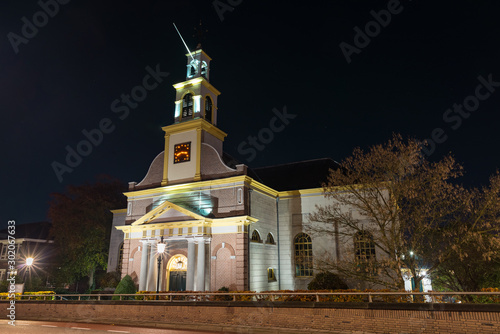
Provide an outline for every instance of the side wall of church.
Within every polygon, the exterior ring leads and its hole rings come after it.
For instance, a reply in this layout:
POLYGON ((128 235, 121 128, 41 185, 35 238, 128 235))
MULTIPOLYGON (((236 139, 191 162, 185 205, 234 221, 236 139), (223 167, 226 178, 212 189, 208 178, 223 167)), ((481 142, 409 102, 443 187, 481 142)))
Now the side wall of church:
MULTIPOLYGON (((325 205, 328 203, 321 193, 311 195, 305 195, 279 200, 280 226, 280 265, 282 273, 281 280, 281 288, 293 290, 306 289, 313 277, 297 277, 295 269, 295 252, 294 241, 296 236, 302 232, 310 235, 312 243, 313 260, 317 260, 326 256, 335 256, 336 243, 334 234, 313 234, 308 229, 309 220, 308 216, 316 210, 315 205, 325 205)), ((318 273, 315 269, 314 274, 318 273)))
POLYGON ((135 220, 139 219, 150 210, 153 200, 152 198, 149 198, 145 199, 129 201, 127 206, 130 206, 130 215, 127 215, 127 220, 131 220, 135 221, 135 220))
POLYGON ((108 263, 107 272, 112 272, 116 270, 118 266, 119 254, 119 249, 121 244, 124 240, 124 233, 121 231, 116 229, 115 227, 125 225, 126 210, 122 210, 113 212, 113 217, 111 230, 109 251, 108 254, 108 263))
POLYGON ((268 280, 268 269, 273 269, 277 279, 279 274, 278 269, 278 248, 277 244, 268 244, 266 240, 269 233, 273 236, 274 240, 277 241, 276 206, 276 202, 275 198, 254 190, 251 194, 250 204, 251 203, 250 215, 260 221, 251 225, 249 231, 249 237, 251 238, 253 231, 257 231, 262 239, 261 243, 251 242, 249 247, 250 259, 249 267, 250 271, 250 289, 254 291, 278 290, 278 280, 268 280))
POLYGON ((286 199, 280 199, 278 203, 279 219, 279 240, 275 240, 279 242, 280 250, 280 275, 279 279, 282 290, 294 290, 295 286, 295 281, 294 279, 295 275, 293 257, 294 252, 293 245, 293 241, 290 205, 292 200, 286 199))
POLYGON ((139 279, 141 263, 142 248, 142 244, 139 239, 125 239, 124 244, 124 249, 122 271, 122 278, 127 275, 130 275, 137 287, 139 283, 139 279))
POLYGON ((227 288, 231 291, 244 290, 247 279, 246 274, 246 265, 247 263, 244 250, 244 233, 233 233, 229 234, 212 234, 210 255, 211 281, 210 291, 216 291, 223 287, 227 288))
POLYGON ((235 216, 244 215, 244 192, 245 190, 242 185, 241 187, 234 187, 222 189, 218 189, 210 190, 209 194, 213 198, 218 202, 213 204, 217 211, 213 213, 217 216, 215 217, 220 217, 235 216), (241 188, 241 191, 237 190, 241 188), (239 196, 238 191, 240 194, 239 196))

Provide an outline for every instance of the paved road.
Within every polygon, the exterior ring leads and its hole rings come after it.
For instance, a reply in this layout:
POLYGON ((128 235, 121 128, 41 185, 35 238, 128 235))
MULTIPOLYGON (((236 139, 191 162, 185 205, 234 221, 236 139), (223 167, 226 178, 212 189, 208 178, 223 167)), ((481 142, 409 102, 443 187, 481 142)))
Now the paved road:
POLYGON ((25 333, 34 334, 40 333, 47 334, 55 334, 64 333, 68 334, 87 333, 91 332, 96 333, 106 333, 110 334, 117 333, 165 334, 207 334, 212 332, 173 330, 150 328, 135 327, 94 324, 76 323, 53 322, 31 321, 15 321, 16 326, 9 325, 7 320, 0 320, 0 333, 27 334, 25 333))

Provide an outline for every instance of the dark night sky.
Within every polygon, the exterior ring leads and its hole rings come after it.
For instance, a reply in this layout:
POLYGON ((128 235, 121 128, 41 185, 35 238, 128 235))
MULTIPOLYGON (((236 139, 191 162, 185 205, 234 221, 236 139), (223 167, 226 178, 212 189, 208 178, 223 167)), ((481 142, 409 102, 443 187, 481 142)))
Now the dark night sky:
POLYGON ((461 180, 468 185, 482 186, 500 165, 499 142, 500 87, 480 104, 467 118, 447 122, 442 119, 446 111, 474 95, 479 75, 500 82, 499 1, 448 1, 444 4, 433 1, 403 0, 388 24, 348 63, 339 46, 343 42, 354 45, 355 27, 361 28, 374 19, 370 12, 386 9, 389 1, 242 1, 220 19, 211 1, 124 0, 120 1, 69 1, 25 44, 20 44, 16 55, 7 35, 11 32, 22 36, 23 16, 30 20, 41 9, 35 0, 4 0, 0 6, 0 120, 2 202, 0 213, 0 226, 5 226, 8 220, 15 219, 18 224, 45 220, 51 193, 63 191, 66 186, 95 180, 98 174, 109 174, 125 182, 141 181, 154 157, 163 150, 163 126, 173 123, 175 90, 172 85, 185 79, 186 51, 172 25, 175 21, 191 49, 196 47, 193 28, 202 18, 209 32, 202 47, 212 58, 210 82, 220 91, 218 127, 227 133, 225 151, 252 167, 326 157, 341 161, 357 146, 365 147, 386 141, 394 131, 422 139, 429 138, 434 129, 442 128, 447 138, 429 158, 436 159, 451 151, 466 168, 467 176, 461 180), (85 138, 81 131, 95 129, 103 118, 109 118, 115 127, 72 172, 64 174, 60 183, 51 166, 54 161, 64 163, 67 145, 73 148, 85 138), (122 120, 109 108, 112 102, 142 82, 147 66, 154 67, 171 74, 122 120), (269 125, 274 109, 282 109, 297 116, 251 161, 237 149, 239 144, 269 125))

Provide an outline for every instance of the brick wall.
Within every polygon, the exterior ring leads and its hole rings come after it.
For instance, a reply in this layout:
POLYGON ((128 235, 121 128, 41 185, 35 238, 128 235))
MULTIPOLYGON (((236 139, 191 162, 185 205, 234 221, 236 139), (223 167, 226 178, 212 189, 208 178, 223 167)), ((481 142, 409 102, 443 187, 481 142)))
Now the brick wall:
MULTIPOLYGON (((221 326, 263 328, 291 328, 310 332, 314 330, 325 330, 335 332, 348 331, 376 333, 500 333, 500 305, 428 304, 358 304, 354 305, 341 304, 338 308, 328 307, 320 303, 307 303, 307 307, 301 307, 296 303, 288 303, 284 305, 268 303, 236 303, 231 306, 227 303, 192 303, 178 302, 171 304, 167 302, 116 302, 112 301, 92 302, 44 302, 16 301, 16 320, 45 320, 84 321, 122 323, 145 322, 151 325, 161 324, 178 328, 183 325, 201 324, 221 326)), ((7 307, 7 302, 1 301, 0 307, 7 307)))

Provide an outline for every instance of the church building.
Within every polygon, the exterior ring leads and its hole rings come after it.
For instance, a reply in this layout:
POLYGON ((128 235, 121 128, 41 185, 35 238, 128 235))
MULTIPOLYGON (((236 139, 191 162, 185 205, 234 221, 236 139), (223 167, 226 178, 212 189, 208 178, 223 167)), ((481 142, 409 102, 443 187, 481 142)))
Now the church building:
POLYGON ((315 211, 315 205, 327 205, 320 186, 326 179, 330 168, 338 168, 337 163, 330 159, 321 159, 252 169, 229 158, 223 151, 224 138, 228 135, 217 127, 217 100, 220 93, 210 82, 210 58, 203 50, 199 49, 187 55, 187 73, 185 81, 175 84, 176 94, 173 124, 162 128, 165 133, 165 149, 155 157, 141 182, 129 182, 129 191, 125 193, 128 203, 127 208, 113 211, 114 216, 108 267, 109 271, 119 270, 123 276, 130 275, 140 291, 165 291, 214 291, 224 287, 234 290, 252 290, 305 289, 315 273, 313 267, 314 258, 326 252, 335 254, 338 246, 332 236, 310 236, 305 229, 309 213, 315 211))

